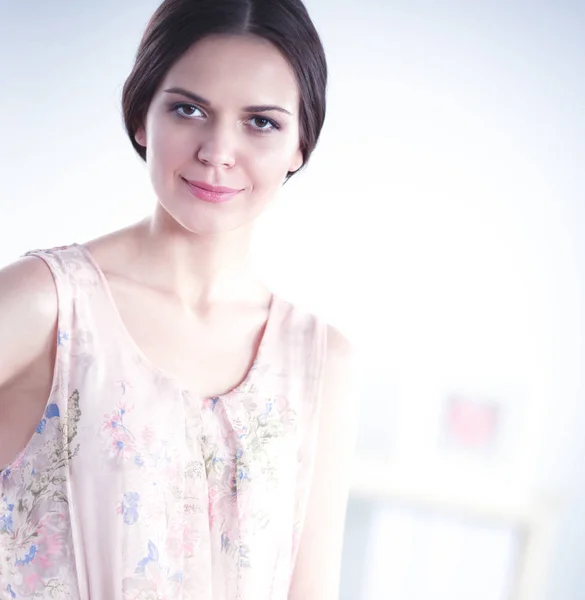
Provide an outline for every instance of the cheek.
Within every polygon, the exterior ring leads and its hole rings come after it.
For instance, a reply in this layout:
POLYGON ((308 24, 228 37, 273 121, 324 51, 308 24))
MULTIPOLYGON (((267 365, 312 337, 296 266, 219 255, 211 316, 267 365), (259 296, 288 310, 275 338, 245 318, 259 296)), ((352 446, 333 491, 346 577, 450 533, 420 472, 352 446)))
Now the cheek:
POLYGON ((286 174, 287 170, 281 157, 277 156, 274 153, 255 157, 252 161, 248 160, 245 169, 250 180, 256 190, 262 190, 271 192, 280 186, 286 174))
POLYGON ((284 142, 276 140, 272 143, 267 143, 271 140, 262 140, 264 144, 258 144, 243 155, 242 160, 246 162, 258 177, 267 182, 273 181, 280 184, 288 172, 295 153, 296 147, 288 140, 284 142))
POLYGON ((166 171, 175 169, 193 153, 193 137, 175 129, 168 125, 159 124, 151 130, 151 136, 150 145, 151 151, 152 167, 166 171))

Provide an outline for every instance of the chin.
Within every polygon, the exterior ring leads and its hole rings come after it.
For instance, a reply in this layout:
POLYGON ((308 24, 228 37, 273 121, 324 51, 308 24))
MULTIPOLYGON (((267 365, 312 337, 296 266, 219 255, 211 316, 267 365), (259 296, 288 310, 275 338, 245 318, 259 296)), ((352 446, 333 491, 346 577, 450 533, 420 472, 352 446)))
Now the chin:
POLYGON ((207 235, 218 235, 227 233, 250 226, 253 220, 252 218, 248 219, 227 215, 211 215, 206 211, 194 211, 187 215, 183 214, 169 214, 175 223, 183 230, 193 234, 202 236, 207 235))

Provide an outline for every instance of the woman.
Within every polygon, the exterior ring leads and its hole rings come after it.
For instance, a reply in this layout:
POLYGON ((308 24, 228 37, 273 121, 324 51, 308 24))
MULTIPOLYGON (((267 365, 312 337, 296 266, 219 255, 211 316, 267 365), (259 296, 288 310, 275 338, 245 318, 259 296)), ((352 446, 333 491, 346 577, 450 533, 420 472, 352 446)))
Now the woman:
POLYGON ((0 588, 3 598, 155 599, 336 599, 352 430, 350 345, 338 331, 273 294, 254 275, 247 261, 252 224, 284 182, 306 164, 319 136, 325 113, 326 64, 320 40, 300 0, 165 0, 149 22, 123 93, 124 117, 130 140, 147 165, 157 199, 153 214, 141 222, 86 243, 32 252, 0 272, 0 481, 0 588))

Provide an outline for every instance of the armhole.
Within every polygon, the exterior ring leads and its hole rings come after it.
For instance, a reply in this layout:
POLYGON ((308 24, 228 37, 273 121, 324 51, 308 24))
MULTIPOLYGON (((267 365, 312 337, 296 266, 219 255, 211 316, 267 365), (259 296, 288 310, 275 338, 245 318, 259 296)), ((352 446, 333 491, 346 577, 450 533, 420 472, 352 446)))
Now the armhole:
POLYGON ((308 394, 311 399, 311 404, 307 409, 311 432, 311 444, 314 452, 319 434, 321 418, 323 387, 324 383, 323 378, 325 366, 328 354, 328 324, 317 317, 312 317, 315 318, 311 366, 308 379, 308 394))
POLYGON ((320 419, 323 385, 323 375, 325 366, 328 356, 328 335, 329 327, 327 323, 321 320, 317 320, 316 326, 315 353, 315 357, 312 376, 313 384, 313 394, 317 405, 314 409, 318 414, 320 419))
POLYGON ((293 548, 290 575, 292 579, 296 565, 297 556, 305 525, 306 516, 315 470, 315 463, 322 413, 323 376, 325 363, 327 359, 328 323, 313 315, 314 330, 311 353, 310 367, 307 371, 307 393, 310 398, 310 405, 305 407, 306 413, 303 417, 304 429, 300 438, 299 459, 300 463, 297 478, 297 483, 294 522, 293 548))
POLYGON ((43 406, 43 412, 35 430, 22 449, 18 452, 13 460, 5 466, 0 466, 0 473, 12 471, 30 451, 41 423, 46 418, 49 407, 53 404, 57 404, 61 413, 64 407, 64 400, 62 396, 57 397, 63 387, 61 377, 64 371, 62 367, 66 361, 65 349, 62 343, 63 328, 67 321, 66 306, 71 306, 67 301, 67 291, 69 287, 64 280, 64 274, 60 273, 53 257, 49 258, 45 252, 36 250, 25 253, 22 257, 35 257, 43 261, 51 274, 57 301, 57 321, 56 334, 51 342, 55 352, 55 356, 52 369, 50 390, 46 401, 43 406))
POLYGON ((55 351, 55 355, 51 378, 51 385, 49 395, 45 404, 45 410, 51 403, 53 397, 61 382, 59 380, 62 373, 61 365, 65 362, 64 350, 65 342, 69 340, 71 319, 69 313, 71 310, 71 300, 69 292, 70 288, 65 274, 56 260, 54 256, 42 251, 33 251, 24 255, 35 257, 42 260, 52 277, 57 303, 57 320, 56 335, 53 339, 52 343, 55 351))

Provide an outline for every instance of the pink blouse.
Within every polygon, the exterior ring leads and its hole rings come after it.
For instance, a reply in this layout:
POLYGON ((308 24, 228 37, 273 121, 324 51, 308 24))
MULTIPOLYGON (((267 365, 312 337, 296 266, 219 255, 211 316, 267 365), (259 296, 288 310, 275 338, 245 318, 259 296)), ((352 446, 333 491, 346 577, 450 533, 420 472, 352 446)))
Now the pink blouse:
POLYGON ((327 324, 274 295, 268 320, 255 361, 245 380, 231 392, 214 398, 200 398, 173 377, 152 365, 131 339, 116 308, 104 275, 83 245, 74 245, 26 253, 44 259, 55 279, 59 304, 57 352, 52 391, 35 434, 14 462, 0 471, 0 599, 36 598, 98 600, 286 600, 306 509, 318 426, 321 373, 325 357, 327 324))

